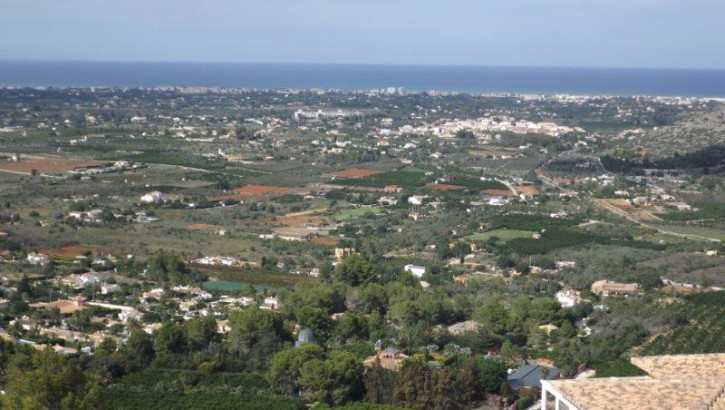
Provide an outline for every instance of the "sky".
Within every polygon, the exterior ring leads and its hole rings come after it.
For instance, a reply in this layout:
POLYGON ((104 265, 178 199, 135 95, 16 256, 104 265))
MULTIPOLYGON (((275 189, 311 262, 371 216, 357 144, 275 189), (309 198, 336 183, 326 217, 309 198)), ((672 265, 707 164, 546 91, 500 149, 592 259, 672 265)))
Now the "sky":
POLYGON ((725 0, 315 0, 0 0, 0 60, 180 61, 213 62, 417 64, 455 65, 690 68, 725 68, 725 0))

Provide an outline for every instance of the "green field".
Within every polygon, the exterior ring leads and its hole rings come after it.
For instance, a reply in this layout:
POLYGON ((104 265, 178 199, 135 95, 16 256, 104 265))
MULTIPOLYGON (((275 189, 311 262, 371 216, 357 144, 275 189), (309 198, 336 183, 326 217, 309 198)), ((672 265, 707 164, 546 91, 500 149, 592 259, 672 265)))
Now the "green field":
MULTIPOLYGON (((252 284, 244 282, 222 281, 209 281, 202 284, 205 289, 214 291, 215 290, 219 291, 223 293, 228 293, 239 291, 252 284)), ((257 291, 277 290, 277 288, 270 287, 266 286, 257 285, 253 285, 257 291)))
POLYGON ((534 232, 530 231, 509 229, 499 229, 482 233, 478 233, 467 236, 462 239, 469 241, 474 241, 479 242, 486 241, 493 237, 499 238, 499 240, 506 241, 517 238, 532 238, 534 232))
POLYGON ((657 227, 667 231, 669 231, 681 234, 697 236, 714 239, 721 241, 725 241, 725 230, 704 227, 690 226, 668 225, 658 225, 657 227))
POLYGON ((362 207, 347 209, 338 212, 335 216, 336 220, 342 221, 355 218, 359 218, 364 216, 369 213, 373 213, 374 214, 380 212, 383 208, 380 206, 372 206, 368 207, 362 207))
POLYGON ((298 283, 311 280, 312 278, 306 275, 297 275, 259 270, 242 270, 235 268, 216 266, 196 266, 196 268, 209 277, 215 279, 204 284, 209 290, 214 288, 225 291, 234 291, 240 289, 249 284, 254 286, 259 289, 279 289, 293 286, 298 283))

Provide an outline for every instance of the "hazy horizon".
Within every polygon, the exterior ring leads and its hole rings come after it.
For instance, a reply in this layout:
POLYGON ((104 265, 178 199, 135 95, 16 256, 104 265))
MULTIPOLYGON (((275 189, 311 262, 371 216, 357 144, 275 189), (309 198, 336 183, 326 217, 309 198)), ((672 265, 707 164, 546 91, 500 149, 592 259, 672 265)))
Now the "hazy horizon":
POLYGON ((120 60, 110 59, 106 60, 90 59, 55 59, 33 58, 22 59, 8 58, 0 58, 0 62, 32 62, 55 63, 91 63, 166 64, 235 65, 272 65, 331 66, 352 66, 413 67, 488 68, 537 69, 570 69, 613 70, 635 70, 712 71, 724 71, 725 67, 679 67, 625 66, 549 65, 517 65, 495 64, 451 64, 429 63, 391 63, 357 62, 323 62, 301 61, 220 61, 184 60, 120 60))
POLYGON ((331 0, 270 0, 263 2, 220 0, 202 3, 185 0, 106 2, 31 0, 0 0, 4 8, 0 18, 0 59, 38 61, 191 62, 228 63, 422 65, 518 67, 724 69, 725 65, 725 25, 720 23, 725 13, 725 2, 714 0, 618 0, 602 1, 552 0, 548 2, 463 0, 443 2, 439 0, 342 2, 331 0))

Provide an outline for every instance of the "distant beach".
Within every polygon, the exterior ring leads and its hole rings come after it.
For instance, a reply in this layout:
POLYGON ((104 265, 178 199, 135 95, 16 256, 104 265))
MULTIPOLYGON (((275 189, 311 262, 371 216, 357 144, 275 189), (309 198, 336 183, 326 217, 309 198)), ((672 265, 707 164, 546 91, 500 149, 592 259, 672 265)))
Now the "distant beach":
POLYGON ((0 86, 29 87, 140 87, 185 86, 272 89, 288 88, 301 89, 315 88, 355 90, 378 89, 390 87, 402 88, 407 91, 449 91, 490 94, 502 93, 533 94, 686 96, 691 97, 725 97, 725 70, 672 69, 586 68, 455 66, 388 65, 296 64, 206 63, 90 62, 24 61, 0 61, 0 86))

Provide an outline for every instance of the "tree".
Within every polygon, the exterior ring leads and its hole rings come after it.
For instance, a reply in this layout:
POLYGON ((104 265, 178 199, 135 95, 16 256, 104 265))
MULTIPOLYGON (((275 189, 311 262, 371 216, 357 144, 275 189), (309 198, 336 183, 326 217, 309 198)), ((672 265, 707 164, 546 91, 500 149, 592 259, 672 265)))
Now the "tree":
POLYGON ((334 350, 330 354, 327 360, 315 359, 309 361, 302 365, 298 381, 301 389, 305 390, 310 398, 315 401, 321 401, 335 406, 343 404, 348 401, 360 398, 363 390, 362 381, 363 368, 361 360, 353 354, 348 352, 334 350))
POLYGON ((362 313, 348 312, 336 323, 335 329, 335 333, 339 340, 344 342, 350 340, 368 340, 369 334, 368 322, 366 317, 362 313))
POLYGON ((423 389, 419 389, 419 383, 425 384, 426 373, 423 364, 416 360, 408 360, 404 362, 402 367, 397 375, 393 389, 393 400, 395 405, 402 407, 414 407, 418 401, 418 396, 426 394, 423 389))
POLYGON ((131 366, 137 368, 141 368, 146 366, 150 363, 154 356, 154 342, 150 336, 143 330, 138 329, 131 332, 131 333, 126 343, 126 352, 131 366))
POLYGON ((29 295, 31 291, 30 282, 26 275, 23 275, 19 282, 18 283, 17 288, 17 292, 21 294, 24 293, 29 295))
POLYGON ((338 265, 335 271, 335 279, 344 283, 354 286, 370 282, 374 279, 375 273, 372 266, 362 255, 356 254, 357 255, 352 255, 344 259, 343 262, 338 265))
POLYGON ((190 270, 184 262, 173 252, 160 251, 149 260, 148 265, 147 276, 151 279, 160 282, 178 284, 185 284, 204 280, 204 276, 194 270, 190 270))
POLYGON ((374 310, 383 315, 386 313, 386 308, 388 304, 388 298, 386 294, 385 289, 382 285, 375 283, 371 283, 360 290, 360 309, 366 313, 372 313, 374 310))
POLYGON ((500 336, 505 334, 507 329, 508 315, 506 310, 498 299, 494 299, 473 311, 473 319, 482 324, 484 328, 488 330, 493 334, 500 336))
POLYGON ((507 367, 502 361, 495 359, 490 359, 483 357, 478 361, 478 363, 480 378, 480 386, 484 393, 495 394, 500 393, 502 382, 505 382, 507 374, 507 367))
POLYGON ((91 324, 92 314, 90 310, 85 309, 83 310, 77 311, 72 314, 68 321, 69 327, 73 330, 81 332, 86 332, 90 328, 91 324))
POLYGON ((377 404, 393 404, 393 390, 390 386, 395 386, 396 378, 396 373, 383 368, 380 363, 379 357, 372 366, 365 371, 364 378, 364 382, 366 393, 366 401, 377 404))
MULTIPOLYGON (((457 410, 463 401, 463 397, 457 396, 457 389, 454 371, 448 368, 446 368, 437 372, 436 377, 434 400, 434 404, 433 408, 436 410, 457 410)), ((420 408, 430 408, 427 405, 420 408)))
POLYGON ((217 326, 216 321, 213 316, 205 316, 192 319, 185 324, 186 332, 188 338, 189 346, 192 350, 201 350, 205 348, 217 338, 217 326))
POLYGON ((46 409, 90 409, 99 408, 101 404, 93 393, 93 385, 78 367, 68 363, 67 359, 50 350, 33 352, 29 362, 11 361, 10 365, 5 376, 6 384, 4 388, 5 393, 2 397, 2 408, 7 409, 17 410, 46 409))
POLYGON ((456 132, 455 137, 461 139, 473 139, 475 138, 475 134, 469 129, 461 129, 456 132))
POLYGON ((112 353, 116 351, 118 347, 118 343, 112 338, 106 336, 101 342, 94 350, 94 357, 103 357, 108 356, 112 353))
POLYGON ((333 326, 333 322, 328 312, 321 308, 313 306, 302 306, 297 313, 296 316, 299 323, 303 328, 310 328, 317 337, 321 340, 326 340, 329 336, 330 330, 333 326))
POLYGON ((256 309, 248 309, 243 311, 233 313, 229 319, 230 330, 229 335, 230 352, 237 354, 240 358, 244 358, 247 366, 252 369, 263 369, 273 354, 281 349, 287 342, 291 340, 291 336, 285 328, 281 315, 272 311, 256 309))
POLYGON ((321 347, 314 344, 304 343, 300 347, 288 348, 280 351, 271 359, 269 368, 267 372, 266 377, 270 384, 277 391, 282 394, 289 395, 295 395, 299 393, 300 386, 298 380, 300 376, 300 371, 303 365, 312 360, 319 360, 324 358, 325 352, 321 347))
POLYGON ((186 350, 187 342, 187 336, 184 327, 174 323, 165 323, 159 330, 155 336, 153 346, 156 354, 170 354, 181 353, 186 350))

